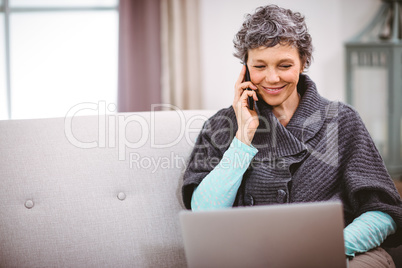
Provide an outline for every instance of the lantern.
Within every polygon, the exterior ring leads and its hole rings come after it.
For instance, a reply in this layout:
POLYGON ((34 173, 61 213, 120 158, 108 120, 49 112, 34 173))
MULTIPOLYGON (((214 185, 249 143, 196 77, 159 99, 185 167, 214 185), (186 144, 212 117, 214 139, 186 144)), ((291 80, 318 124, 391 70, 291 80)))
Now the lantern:
POLYGON ((401 179, 402 175, 402 15, 402 0, 383 0, 379 11, 370 24, 360 33, 345 44, 346 48, 346 101, 354 106, 361 116, 383 158, 389 172, 394 179, 401 179))

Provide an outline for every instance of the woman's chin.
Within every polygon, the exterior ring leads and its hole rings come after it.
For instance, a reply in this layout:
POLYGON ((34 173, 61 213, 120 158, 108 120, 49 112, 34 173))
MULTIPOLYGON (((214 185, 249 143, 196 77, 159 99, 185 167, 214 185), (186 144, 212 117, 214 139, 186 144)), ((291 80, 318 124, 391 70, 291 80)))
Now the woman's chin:
POLYGON ((281 102, 279 100, 275 100, 275 98, 260 98, 259 96, 259 99, 266 103, 268 105, 274 107, 280 105, 281 102))

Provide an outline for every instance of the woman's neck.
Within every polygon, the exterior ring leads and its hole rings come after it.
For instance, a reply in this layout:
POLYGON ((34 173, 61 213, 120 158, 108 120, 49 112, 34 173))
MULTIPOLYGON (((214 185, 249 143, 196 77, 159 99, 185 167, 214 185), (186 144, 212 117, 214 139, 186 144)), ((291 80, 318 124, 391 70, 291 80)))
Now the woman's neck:
POLYGON ((300 95, 296 90, 295 93, 290 96, 289 97, 286 101, 279 106, 277 106, 273 107, 272 111, 275 116, 284 127, 286 127, 289 122, 294 114, 299 104, 300 100, 300 95))

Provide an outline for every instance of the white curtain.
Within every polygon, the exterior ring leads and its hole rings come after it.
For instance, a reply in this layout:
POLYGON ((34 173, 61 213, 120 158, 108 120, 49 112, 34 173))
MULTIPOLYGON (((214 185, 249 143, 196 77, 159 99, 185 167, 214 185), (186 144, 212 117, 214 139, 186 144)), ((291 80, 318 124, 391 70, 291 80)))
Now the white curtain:
POLYGON ((162 85, 162 102, 174 105, 182 109, 202 109, 202 92, 200 68, 199 19, 199 5, 198 0, 161 0, 161 38, 162 60, 162 76, 161 81, 162 85))

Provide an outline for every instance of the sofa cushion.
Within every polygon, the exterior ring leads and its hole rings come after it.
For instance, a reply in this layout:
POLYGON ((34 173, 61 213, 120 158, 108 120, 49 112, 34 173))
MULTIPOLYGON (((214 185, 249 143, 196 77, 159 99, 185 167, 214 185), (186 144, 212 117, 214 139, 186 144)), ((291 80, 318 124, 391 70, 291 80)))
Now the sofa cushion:
POLYGON ((171 111, 167 112, 128 113, 99 116, 78 116, 66 118, 0 121, 0 181, 0 267, 185 267, 185 260, 178 219, 178 213, 183 207, 181 199, 181 187, 182 175, 195 139, 203 123, 214 111, 171 111))

